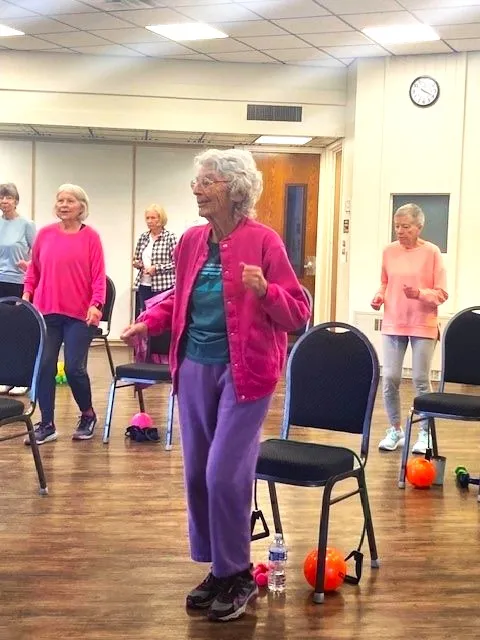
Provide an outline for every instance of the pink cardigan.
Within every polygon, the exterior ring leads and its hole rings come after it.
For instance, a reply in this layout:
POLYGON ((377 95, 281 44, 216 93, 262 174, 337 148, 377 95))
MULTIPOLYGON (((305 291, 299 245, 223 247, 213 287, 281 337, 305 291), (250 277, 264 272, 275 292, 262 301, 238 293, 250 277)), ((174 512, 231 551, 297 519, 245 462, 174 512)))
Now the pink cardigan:
MULTIPOLYGON (((312 313, 287 256, 284 245, 278 234, 270 228, 250 219, 243 219, 231 233, 219 243, 223 278, 224 300, 232 376, 237 398, 241 402, 253 401, 273 393, 285 364, 288 332, 298 329, 306 323, 312 313), (254 292, 245 288, 242 282, 242 263, 260 266, 268 283, 267 294, 259 299, 254 292)), ((187 327, 189 302, 196 278, 208 255, 208 239, 211 229, 210 224, 189 228, 181 238, 175 250, 176 274, 175 292, 160 303, 152 306, 143 313, 141 319, 147 326, 149 334, 156 335, 168 329, 172 330, 170 361, 174 387, 176 391, 181 342, 187 327)))

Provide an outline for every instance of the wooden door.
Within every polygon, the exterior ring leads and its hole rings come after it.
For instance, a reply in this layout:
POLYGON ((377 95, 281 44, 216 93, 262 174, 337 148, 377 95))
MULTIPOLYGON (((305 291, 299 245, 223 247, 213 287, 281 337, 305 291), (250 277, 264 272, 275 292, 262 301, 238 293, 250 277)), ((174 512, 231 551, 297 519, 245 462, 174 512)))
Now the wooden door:
POLYGON ((315 284, 315 264, 317 233, 318 201, 320 156, 312 154, 274 153, 254 153, 258 169, 263 173, 264 190, 257 207, 257 219, 276 230, 282 237, 285 242, 300 281, 314 296, 315 284), (292 239, 292 235, 297 237, 292 239), (296 203, 293 207, 292 202, 296 203))

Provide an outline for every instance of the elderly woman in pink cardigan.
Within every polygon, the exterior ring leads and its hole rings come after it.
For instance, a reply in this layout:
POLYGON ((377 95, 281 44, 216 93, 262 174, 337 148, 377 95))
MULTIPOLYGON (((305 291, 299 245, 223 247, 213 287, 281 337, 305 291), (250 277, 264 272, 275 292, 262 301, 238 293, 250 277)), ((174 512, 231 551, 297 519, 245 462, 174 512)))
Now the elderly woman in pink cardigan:
MULTIPOLYGON (((431 363, 439 334, 438 323, 438 306, 447 300, 446 275, 440 250, 437 246, 420 238, 425 218, 422 209, 414 204, 405 204, 394 213, 394 223, 397 240, 384 248, 381 275, 381 286, 371 302, 372 309, 379 310, 384 304, 384 315, 382 324, 383 342, 383 397, 389 424, 385 436, 378 445, 380 450, 391 451, 404 444, 404 434, 401 424, 399 388, 404 358, 408 342, 411 343, 413 384, 417 395, 431 391, 430 380, 431 363)), ((412 449, 413 453, 425 453, 428 442, 427 425, 422 421, 417 440, 412 449)))
POLYGON ((302 327, 310 316, 309 306, 287 256, 282 240, 273 230, 252 220, 254 207, 262 189, 262 177, 250 152, 233 149, 207 151, 196 158, 197 174, 191 185, 202 217, 209 223, 191 228, 182 236, 175 252, 176 272, 175 294, 146 310, 139 322, 126 329, 122 337, 127 340, 139 335, 156 334, 172 329, 170 358, 174 387, 177 391, 184 458, 191 553, 193 561, 211 563, 211 568, 204 580, 187 595, 187 607, 206 610, 211 620, 231 621, 244 613, 248 603, 259 592, 250 571, 250 517, 253 483, 262 425, 285 362, 288 332, 302 327))

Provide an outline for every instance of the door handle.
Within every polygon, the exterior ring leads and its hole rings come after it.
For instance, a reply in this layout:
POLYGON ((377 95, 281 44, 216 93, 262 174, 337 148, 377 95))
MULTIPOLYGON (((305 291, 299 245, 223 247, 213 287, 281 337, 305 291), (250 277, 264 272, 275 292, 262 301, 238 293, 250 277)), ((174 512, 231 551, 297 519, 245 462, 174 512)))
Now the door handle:
POLYGON ((316 256, 307 256, 304 265, 305 275, 314 276, 316 273, 316 256))

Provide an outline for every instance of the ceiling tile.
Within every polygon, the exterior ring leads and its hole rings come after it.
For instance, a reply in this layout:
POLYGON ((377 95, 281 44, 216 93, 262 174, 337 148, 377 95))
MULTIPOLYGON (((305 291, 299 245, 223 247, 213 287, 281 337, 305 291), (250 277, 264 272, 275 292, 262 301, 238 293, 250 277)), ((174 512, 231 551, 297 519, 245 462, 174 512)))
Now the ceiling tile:
POLYGON ((275 24, 295 34, 314 33, 345 31, 351 27, 343 21, 336 17, 332 16, 326 16, 324 17, 298 18, 274 20, 275 24))
POLYGON ((405 25, 418 24, 419 22, 416 18, 406 11, 399 11, 397 12, 377 13, 355 14, 344 16, 344 20, 357 29, 361 30, 368 27, 375 27, 395 25, 405 25))
POLYGON ((227 4, 229 3, 234 4, 234 0, 162 0, 164 5, 170 7, 174 8, 178 7, 179 8, 187 6, 213 5, 222 4, 227 4))
POLYGON ((82 13, 95 12, 96 9, 82 2, 75 0, 15 0, 16 5, 20 7, 42 15, 53 15, 63 13, 82 13))
POLYGON ((247 38, 241 38, 241 41, 256 49, 262 50, 269 49, 282 49, 305 48, 306 46, 305 42, 292 35, 286 35, 284 36, 274 36, 259 38, 261 37, 247 38))
POLYGON ((372 57, 387 56, 390 54, 384 49, 377 45, 360 45, 356 46, 346 46, 324 47, 325 51, 335 57, 342 59, 346 57, 372 57))
POLYGON ((334 33, 318 33, 302 35, 302 39, 318 47, 333 46, 348 46, 368 44, 372 44, 371 40, 361 33, 353 30, 351 31, 346 31, 334 33))
POLYGON ((56 16, 57 20, 76 28, 85 30, 96 29, 105 29, 126 28, 131 26, 129 23, 114 16, 103 12, 92 13, 64 14, 56 16))
POLYGON ((266 53, 283 62, 291 62, 298 63, 296 62, 326 59, 332 60, 331 56, 312 47, 307 48, 289 49, 265 49, 266 53))
POLYGON ((328 11, 312 0, 268 0, 264 1, 257 1, 244 3, 248 8, 262 17, 270 19, 309 17, 330 15, 328 11))
POLYGON ((228 39, 203 40, 195 41, 191 41, 187 44, 190 48, 200 53, 223 53, 244 51, 248 51, 249 47, 245 44, 234 39, 226 38, 228 39))
POLYGON ((179 12, 191 19, 207 22, 218 22, 227 21, 225 22, 252 20, 259 19, 259 16, 248 9, 242 6, 235 4, 224 4, 220 5, 207 5, 183 7, 178 8, 179 12))
POLYGON ((117 11, 112 14, 121 19, 139 26, 144 26, 156 24, 177 23, 190 22, 189 18, 185 17, 173 10, 168 8, 161 8, 159 9, 152 9, 125 11, 117 11))
POLYGON ((107 45, 79 47, 73 47, 74 51, 85 54, 90 55, 120 56, 131 57, 145 57, 141 53, 120 45, 113 44, 107 45))
POLYGON ((358 14, 360 8, 363 13, 397 11, 403 10, 403 7, 395 0, 322 0, 321 5, 338 15, 347 14, 358 14))
POLYGON ((402 5, 408 10, 435 9, 441 8, 475 6, 480 6, 480 0, 401 0, 402 5))
POLYGON ((268 63, 275 64, 276 62, 275 60, 259 51, 246 51, 244 52, 236 52, 228 53, 212 54, 212 57, 219 61, 225 62, 252 63, 268 63))
POLYGON ((129 47, 134 50, 149 56, 153 56, 158 57, 178 54, 188 54, 195 53, 192 49, 173 42, 165 41, 166 42, 130 44, 129 47))
POLYGON ((114 43, 121 44, 150 43, 162 41, 163 42, 167 41, 167 39, 146 29, 138 27, 131 27, 133 28, 121 29, 113 29, 91 30, 90 33, 114 43))
POLYGON ((28 35, 44 34, 51 33, 69 31, 74 31, 75 29, 69 26, 48 18, 38 16, 36 17, 32 17, 13 19, 2 20, 2 24, 22 31, 28 35))
POLYGON ((467 24, 453 25, 437 26, 435 29, 442 39, 473 38, 480 37, 480 21, 479 23, 467 24))
POLYGON ((42 39, 31 36, 21 36, 17 37, 9 37, 2 40, 2 44, 6 49, 17 50, 39 50, 56 48, 57 45, 53 44, 42 39))
POLYGON ((66 32, 68 33, 49 34, 42 36, 46 41, 51 42, 57 45, 72 48, 87 46, 102 45, 106 44, 104 40, 87 32, 77 31, 66 32))
POLYGON ((387 49, 395 55, 419 55, 428 54, 449 53, 451 52, 451 48, 441 41, 434 41, 432 42, 400 44, 393 44, 385 45, 387 49))
POLYGON ((109 11, 113 11, 125 9, 133 9, 161 8, 165 7, 167 3, 162 0, 81 0, 94 7, 97 9, 108 12, 109 11))
POLYGON ((480 38, 472 39, 459 39, 447 40, 447 43, 454 49, 459 52, 464 51, 480 51, 480 38))
POLYGON ((255 20, 232 22, 210 23, 212 26, 219 29, 231 37, 249 37, 260 36, 281 35, 285 35, 285 32, 279 27, 268 21, 259 19, 255 20))
POLYGON ((473 6, 471 7, 464 7, 440 9, 420 11, 415 11, 414 14, 419 19, 428 24, 433 26, 438 25, 446 25, 459 24, 473 22, 480 22, 480 6, 473 6))
POLYGON ((185 55, 181 54, 177 54, 168 56, 169 59, 184 60, 204 61, 208 61, 212 62, 212 57, 205 54, 199 53, 193 53, 185 55))
POLYGON ((0 0, 0 19, 9 18, 18 18, 25 17, 34 16, 35 14, 27 10, 17 6, 15 6, 2 0, 0 0))
POLYGON ((340 68, 346 69, 346 65, 342 62, 330 57, 323 59, 315 59, 304 61, 290 62, 286 64, 290 64, 304 66, 327 67, 340 68))

